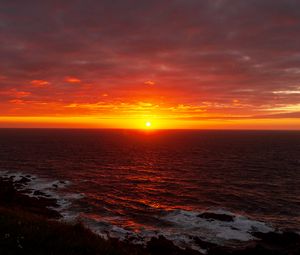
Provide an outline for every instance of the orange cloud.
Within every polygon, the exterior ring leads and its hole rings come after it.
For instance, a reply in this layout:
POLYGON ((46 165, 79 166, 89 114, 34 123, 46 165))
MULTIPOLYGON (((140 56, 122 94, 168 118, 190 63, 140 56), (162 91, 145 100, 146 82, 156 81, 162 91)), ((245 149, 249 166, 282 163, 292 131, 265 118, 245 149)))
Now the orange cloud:
POLYGON ((157 84, 153 81, 149 80, 147 81, 145 81, 144 84, 147 85, 153 85, 157 84))
POLYGON ((21 98, 26 97, 32 94, 29 92, 22 91, 18 91, 17 93, 16 91, 16 97, 21 98))
POLYGON ((15 99, 8 101, 13 104, 24 104, 24 101, 19 99, 15 99))
POLYGON ((12 98, 17 98, 17 99, 26 97, 31 95, 31 92, 23 91, 19 91, 16 89, 9 89, 11 90, 6 90, 0 91, 0 99, 2 96, 12 98))
POLYGON ((69 77, 65 77, 64 81, 68 83, 81 83, 81 80, 75 77, 67 76, 69 77))
POLYGON ((50 84, 48 81, 44 80, 33 80, 30 82, 32 86, 40 88, 44 87, 50 84))

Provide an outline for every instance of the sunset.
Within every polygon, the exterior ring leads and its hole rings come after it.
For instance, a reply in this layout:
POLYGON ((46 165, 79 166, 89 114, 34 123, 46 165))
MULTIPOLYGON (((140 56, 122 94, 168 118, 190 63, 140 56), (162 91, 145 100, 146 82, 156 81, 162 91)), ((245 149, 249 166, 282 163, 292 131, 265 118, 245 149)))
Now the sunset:
POLYGON ((300 0, 0 0, 0 255, 269 255, 300 255, 300 0))
POLYGON ((299 14, 300 4, 296 1, 214 1, 126 1, 66 1, 1 1, 0 96, 0 127, 9 127, 138 128, 138 122, 148 118, 160 120, 157 128, 172 129, 300 129, 300 123, 299 14))

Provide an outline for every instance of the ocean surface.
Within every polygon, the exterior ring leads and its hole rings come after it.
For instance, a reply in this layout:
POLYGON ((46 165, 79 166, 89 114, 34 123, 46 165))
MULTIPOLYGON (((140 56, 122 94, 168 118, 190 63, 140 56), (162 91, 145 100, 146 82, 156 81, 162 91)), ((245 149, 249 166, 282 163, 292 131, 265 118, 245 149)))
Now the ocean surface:
POLYGON ((60 203, 59 211, 64 215, 64 220, 80 219, 91 229, 104 237, 110 236, 130 240, 136 243, 143 243, 153 236, 163 235, 179 246, 200 249, 194 241, 194 236, 218 244, 237 244, 254 238, 251 233, 256 231, 265 232, 287 229, 300 232, 300 131, 167 131, 94 130, 0 129, 0 175, 5 176, 13 176, 16 180, 22 176, 30 177, 29 190, 40 190, 58 199, 60 203), (200 217, 205 212, 233 216, 230 221, 200 217))

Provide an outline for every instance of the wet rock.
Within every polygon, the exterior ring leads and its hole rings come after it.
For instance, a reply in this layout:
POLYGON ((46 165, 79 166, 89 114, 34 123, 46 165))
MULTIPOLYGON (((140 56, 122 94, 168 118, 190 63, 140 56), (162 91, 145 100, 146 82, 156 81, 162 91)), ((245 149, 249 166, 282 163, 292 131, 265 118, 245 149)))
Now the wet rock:
POLYGON ((253 235, 259 239, 248 243, 243 247, 224 247, 220 246, 218 247, 214 247, 208 251, 208 255, 300 255, 300 237, 298 234, 289 232, 279 233, 272 232, 268 233, 259 233, 253 233, 253 235))
POLYGON ((173 242, 169 240, 162 236, 157 237, 159 238, 154 238, 154 237, 147 243, 147 247, 146 249, 151 253, 149 254, 162 255, 167 255, 165 254, 172 255, 199 255, 200 253, 194 250, 188 249, 183 250, 173 244, 173 242))
POLYGON ((31 181, 29 178, 22 176, 21 175, 21 179, 17 181, 14 182, 14 184, 17 189, 22 188, 28 183, 31 181))
POLYGON ((208 242, 203 240, 198 237, 192 237, 196 244, 200 247, 205 250, 207 250, 217 247, 218 245, 208 242))
POLYGON ((35 191, 34 191, 33 195, 36 196, 44 196, 46 195, 42 192, 37 190, 35 191))
POLYGON ((285 232, 281 233, 271 232, 269 233, 253 233, 254 236, 260 239, 259 243, 263 248, 273 250, 279 252, 283 252, 279 254, 282 254, 287 251, 290 252, 285 254, 300 254, 300 235, 297 234, 292 232, 285 232))
POLYGON ((25 184, 31 181, 29 178, 22 176, 21 175, 21 179, 19 181, 15 181, 18 183, 25 184))
POLYGON ((262 240, 263 242, 276 244, 279 245, 288 245, 293 244, 298 242, 299 244, 300 240, 300 235, 297 234, 292 232, 285 232, 281 233, 273 232, 265 233, 255 232, 251 234, 255 235, 254 236, 262 240))
POLYGON ((56 199, 48 198, 44 197, 40 198, 35 197, 31 197, 26 194, 26 191, 18 191, 15 186, 15 182, 11 179, 0 178, 0 206, 7 207, 12 207, 18 209, 18 208, 23 210, 45 216, 49 218, 53 218, 57 219, 61 217, 61 216, 58 212, 54 210, 48 207, 54 208, 58 206, 56 199))
POLYGON ((199 214, 198 217, 205 219, 211 220, 215 220, 227 222, 233 222, 234 220, 234 216, 223 214, 219 214, 208 212, 204 212, 206 213, 199 214))

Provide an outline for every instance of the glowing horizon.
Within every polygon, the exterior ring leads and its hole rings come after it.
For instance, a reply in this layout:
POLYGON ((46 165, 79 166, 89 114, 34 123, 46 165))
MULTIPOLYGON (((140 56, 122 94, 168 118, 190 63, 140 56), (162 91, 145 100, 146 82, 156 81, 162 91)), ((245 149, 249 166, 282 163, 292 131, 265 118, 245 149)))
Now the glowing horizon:
POLYGON ((160 1, 140 1, 133 3, 129 1, 79 1, 75 3, 45 1, 38 3, 29 0, 25 2, 2 2, 0 15, 2 40, 0 71, 0 127, 63 127, 151 129, 287 129, 300 130, 300 73, 299 44, 300 4, 293 1, 256 1, 252 4, 246 1, 235 1, 234 8, 231 0, 196 1, 192 0, 168 2, 160 1), (144 126, 147 121, 151 123, 149 127, 144 126))

